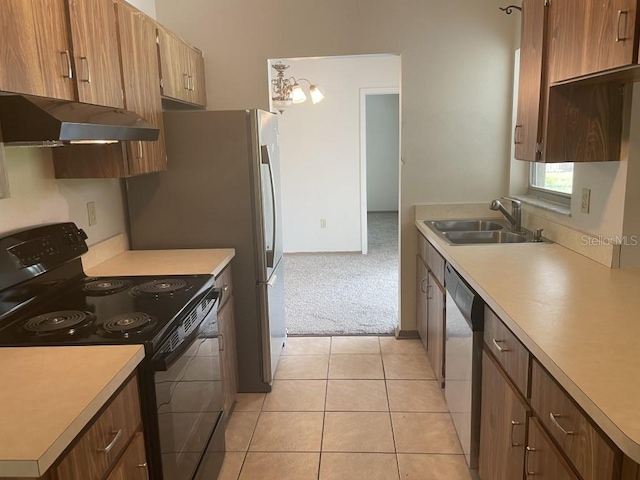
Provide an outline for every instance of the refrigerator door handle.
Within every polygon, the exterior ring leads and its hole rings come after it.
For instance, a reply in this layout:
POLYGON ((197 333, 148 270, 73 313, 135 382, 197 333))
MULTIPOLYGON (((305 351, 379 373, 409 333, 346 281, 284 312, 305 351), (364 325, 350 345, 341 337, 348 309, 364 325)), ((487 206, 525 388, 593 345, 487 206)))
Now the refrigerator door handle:
POLYGON ((265 285, 269 287, 273 287, 277 279, 277 275, 276 274, 272 274, 270 279, 266 282, 258 282, 258 284, 263 285, 265 285))
POLYGON ((267 145, 261 145, 262 161, 263 164, 268 165, 270 178, 270 183, 272 195, 272 215, 273 225, 272 234, 273 236, 271 246, 272 244, 272 249, 266 251, 267 257, 267 267, 274 268, 276 237, 277 221, 276 217, 277 213, 276 206, 276 196, 274 174, 267 145))

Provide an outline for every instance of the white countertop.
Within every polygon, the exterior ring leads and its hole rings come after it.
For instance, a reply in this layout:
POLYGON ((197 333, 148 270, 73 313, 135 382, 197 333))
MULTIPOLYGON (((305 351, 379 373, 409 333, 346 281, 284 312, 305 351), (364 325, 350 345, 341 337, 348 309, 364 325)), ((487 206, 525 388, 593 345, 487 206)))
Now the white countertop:
POLYGON ((532 353, 627 456, 640 464, 640 301, 640 269, 610 269, 556 244, 516 244, 457 246, 448 245, 420 220, 415 220, 416 227, 472 286, 532 353))

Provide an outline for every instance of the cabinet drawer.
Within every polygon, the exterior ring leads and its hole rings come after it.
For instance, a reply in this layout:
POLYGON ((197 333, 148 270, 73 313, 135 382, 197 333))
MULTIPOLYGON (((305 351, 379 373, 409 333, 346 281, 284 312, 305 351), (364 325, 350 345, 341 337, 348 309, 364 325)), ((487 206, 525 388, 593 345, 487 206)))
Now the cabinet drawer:
POLYGON ((141 423, 137 378, 134 376, 98 417, 67 454, 56 468, 57 478, 68 480, 100 480, 118 457, 141 423))
POLYGON ((444 278, 445 260, 429 242, 427 242, 427 257, 426 262, 428 267, 433 273, 435 277, 442 287, 444 284, 444 278))
POLYGON ((586 480, 611 480, 619 478, 621 467, 621 452, 611 445, 607 438, 588 420, 586 416, 549 374, 548 374, 535 359, 532 364, 532 376, 531 403, 532 407, 544 425, 580 474, 586 480))
POLYGON ((523 345, 490 308, 485 307, 484 339, 486 346, 493 354, 509 377, 524 396, 527 398, 529 374, 529 352, 523 345))
POLYGON ((215 283, 215 287, 222 289, 222 292, 220 300, 218 304, 218 312, 224 306, 227 300, 231 297, 233 290, 233 285, 231 267, 230 265, 227 265, 223 271, 216 277, 215 283))

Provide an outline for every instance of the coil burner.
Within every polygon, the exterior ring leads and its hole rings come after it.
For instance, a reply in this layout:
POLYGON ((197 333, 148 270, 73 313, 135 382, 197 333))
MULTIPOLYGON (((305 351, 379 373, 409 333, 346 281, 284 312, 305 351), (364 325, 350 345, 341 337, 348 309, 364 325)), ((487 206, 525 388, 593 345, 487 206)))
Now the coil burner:
POLYGON ((47 313, 28 319, 23 326, 23 329, 33 335, 44 335, 64 333, 70 335, 74 335, 77 331, 90 325, 95 320, 95 316, 88 312, 73 310, 66 310, 47 313))
POLYGON ((118 336, 128 338, 132 335, 137 335, 151 327, 156 323, 155 319, 146 313, 138 312, 133 312, 116 316, 109 319, 102 324, 99 330, 99 333, 107 336, 118 336))
POLYGON ((172 296, 176 293, 189 290, 191 287, 187 281, 180 279, 167 278, 165 279, 156 280, 132 287, 131 294, 139 296, 172 296))

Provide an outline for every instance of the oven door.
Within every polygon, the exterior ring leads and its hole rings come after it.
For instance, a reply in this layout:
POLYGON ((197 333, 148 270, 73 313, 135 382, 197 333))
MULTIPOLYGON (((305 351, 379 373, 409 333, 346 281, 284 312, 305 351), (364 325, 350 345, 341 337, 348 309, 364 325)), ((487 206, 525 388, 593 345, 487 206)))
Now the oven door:
MULTIPOLYGON (((163 476, 164 480, 189 480, 202 475, 201 468, 209 470, 222 463, 224 455, 224 441, 213 441, 212 437, 217 425, 222 425, 221 418, 223 404, 218 342, 218 331, 216 308, 209 306, 210 310, 198 325, 180 325, 172 334, 154 357, 154 373, 163 476)), ((211 478, 216 478, 217 472, 203 472, 211 478)), ((216 437, 224 430, 219 428, 216 437)))

